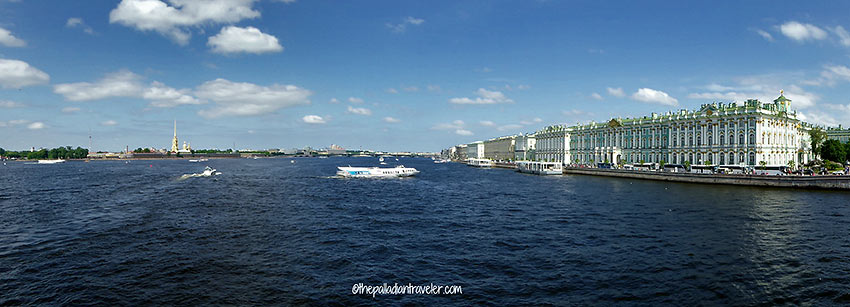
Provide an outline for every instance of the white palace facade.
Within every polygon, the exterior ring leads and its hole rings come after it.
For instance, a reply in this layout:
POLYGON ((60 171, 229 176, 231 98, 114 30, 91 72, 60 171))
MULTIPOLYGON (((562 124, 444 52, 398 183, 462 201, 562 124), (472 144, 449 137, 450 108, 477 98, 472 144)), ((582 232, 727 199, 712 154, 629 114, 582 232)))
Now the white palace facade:
POLYGON ((561 125, 548 126, 532 134, 498 138, 488 141, 459 145, 444 151, 444 156, 458 160, 469 158, 505 158, 511 150, 507 138, 514 138, 512 143, 515 152, 522 147, 522 153, 515 154, 515 160, 526 160, 560 162, 566 164, 586 164, 605 163, 620 164, 655 163, 705 165, 788 165, 792 163, 798 166, 809 162, 812 158, 809 132, 812 126, 799 120, 796 111, 791 110, 791 101, 781 94, 771 104, 752 99, 739 103, 717 103, 705 104, 695 111, 682 110, 635 118, 615 118, 603 123, 593 123, 573 126, 561 125))
POLYGON ((733 103, 728 104, 718 103, 706 104, 696 111, 681 110, 675 113, 653 114, 648 117, 622 119, 616 118, 604 123, 595 123, 568 127, 561 125, 551 126, 537 132, 537 159, 543 161, 561 161, 565 163, 588 164, 603 162, 618 164, 637 163, 699 164, 742 165, 760 165, 762 161, 768 165, 788 165, 791 160, 796 166, 808 162, 811 157, 809 131, 811 127, 797 119, 796 112, 791 110, 790 100, 781 95, 772 103, 762 103, 757 100, 747 100, 743 104, 733 103))

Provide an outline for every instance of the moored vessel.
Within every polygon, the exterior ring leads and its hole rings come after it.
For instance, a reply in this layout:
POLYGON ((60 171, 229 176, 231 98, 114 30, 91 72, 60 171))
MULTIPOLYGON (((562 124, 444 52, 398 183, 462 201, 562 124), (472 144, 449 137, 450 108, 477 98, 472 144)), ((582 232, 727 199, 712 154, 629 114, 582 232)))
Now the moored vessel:
POLYGON ((487 159, 486 159, 471 158, 467 160, 467 165, 470 166, 488 168, 493 166, 493 162, 491 160, 487 159))
POLYGON ((518 172, 535 174, 542 175, 559 175, 563 174, 563 165, 559 162, 549 162, 527 161, 519 161, 516 163, 518 172))

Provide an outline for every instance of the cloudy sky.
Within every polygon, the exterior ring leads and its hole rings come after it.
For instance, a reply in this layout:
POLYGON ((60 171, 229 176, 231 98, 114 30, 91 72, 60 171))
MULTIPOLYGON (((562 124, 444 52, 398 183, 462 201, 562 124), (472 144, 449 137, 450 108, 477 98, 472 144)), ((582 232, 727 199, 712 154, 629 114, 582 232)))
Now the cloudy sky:
POLYGON ((17 149, 66 145, 87 146, 89 130, 94 138, 94 150, 119 150, 127 147, 170 147, 173 120, 178 120, 179 137, 197 148, 257 148, 325 147, 335 143, 351 149, 434 151, 459 143, 536 130, 548 124, 597 121, 700 106, 713 101, 773 100, 782 88, 805 120, 822 125, 850 125, 850 1, 767 1, 687 3, 678 1, 462 1, 175 0, 67 1, 0 0, 0 148, 17 149))

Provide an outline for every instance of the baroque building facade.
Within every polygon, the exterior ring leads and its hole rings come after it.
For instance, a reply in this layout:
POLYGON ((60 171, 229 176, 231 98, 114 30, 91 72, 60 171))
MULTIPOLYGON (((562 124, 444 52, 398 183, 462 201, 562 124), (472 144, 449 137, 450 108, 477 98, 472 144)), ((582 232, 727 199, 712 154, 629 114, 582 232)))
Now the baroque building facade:
POLYGON ((804 164, 811 159, 809 131, 812 127, 799 120, 795 111, 791 111, 791 100, 781 95, 771 103, 762 103, 757 100, 748 100, 743 103, 715 103, 702 105, 700 109, 695 111, 682 110, 637 118, 616 118, 604 123, 594 123, 573 126, 557 125, 547 127, 536 132, 537 144, 536 160, 581 164, 591 164, 603 162, 618 164, 645 163, 742 165, 775 165, 804 164))

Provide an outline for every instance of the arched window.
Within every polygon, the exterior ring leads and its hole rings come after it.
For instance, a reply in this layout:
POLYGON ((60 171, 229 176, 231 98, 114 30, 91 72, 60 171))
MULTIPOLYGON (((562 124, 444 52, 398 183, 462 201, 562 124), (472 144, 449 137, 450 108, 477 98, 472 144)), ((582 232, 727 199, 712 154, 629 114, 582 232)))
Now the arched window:
POLYGON ((729 163, 730 165, 735 164, 735 157, 734 153, 729 153, 729 163))
POLYGON ((724 135, 721 133, 719 137, 720 144, 721 146, 724 145, 725 141, 724 135))
POLYGON ((681 137, 681 141, 680 143, 682 147, 686 146, 685 140, 685 136, 683 134, 681 137))
POLYGON ((729 143, 730 145, 734 145, 735 144, 734 139, 734 135, 735 134, 731 133, 729 135, 729 143))
POLYGON ((738 135, 740 136, 739 137, 738 144, 742 144, 741 145, 745 144, 744 139, 744 134, 742 133, 738 135))
POLYGON ((745 161, 744 153, 742 151, 740 154, 739 152, 739 157, 738 161, 740 161, 737 163, 743 164, 745 161))
POLYGON ((702 155, 701 153, 697 153, 696 162, 701 164, 702 162, 702 155))
POLYGON ((701 146, 702 145, 701 136, 700 134, 697 134, 697 140, 696 142, 697 146, 701 146))
POLYGON ((691 135, 689 138, 688 144, 689 142, 689 146, 693 146, 693 138, 691 135))
POLYGON ((675 146, 673 147, 677 146, 677 139, 674 137, 672 140, 672 146, 675 146))
POLYGON ((719 156, 719 164, 721 165, 725 165, 725 155, 722 153, 720 153, 719 156))
POLYGON ((755 165, 755 154, 754 152, 750 152, 749 155, 749 165, 755 165))
POLYGON ((755 138, 754 134, 751 133, 749 136, 749 144, 755 144, 755 138))
POLYGON ((688 161, 692 163, 693 163, 693 155, 691 152, 688 157, 688 161))
POLYGON ((708 135, 708 144, 710 147, 713 143, 713 139, 712 135, 708 135))

